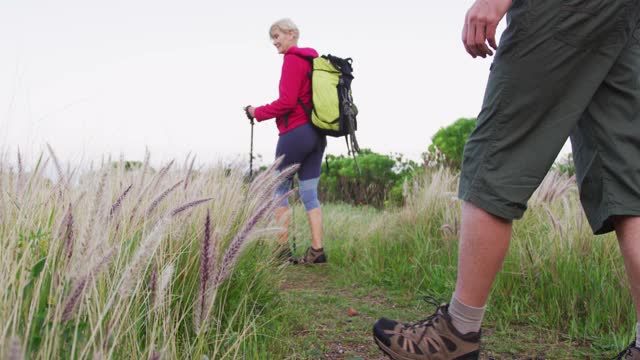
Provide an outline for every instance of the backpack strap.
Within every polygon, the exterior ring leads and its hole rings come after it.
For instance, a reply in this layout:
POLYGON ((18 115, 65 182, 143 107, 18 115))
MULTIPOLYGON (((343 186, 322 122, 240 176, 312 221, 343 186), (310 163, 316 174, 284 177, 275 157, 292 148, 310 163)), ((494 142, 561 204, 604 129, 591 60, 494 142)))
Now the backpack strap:
POLYGON ((311 121, 311 116, 312 108, 307 108, 300 98, 297 99, 297 100, 300 105, 301 105, 307 116, 309 121, 311 121))
MULTIPOLYGON (((312 108, 308 108, 301 100, 299 97, 297 100, 298 102, 302 107, 306 114, 309 121, 311 121, 311 116, 312 108)), ((289 113, 284 116, 284 127, 287 128, 288 128, 288 122, 290 113, 289 113)))

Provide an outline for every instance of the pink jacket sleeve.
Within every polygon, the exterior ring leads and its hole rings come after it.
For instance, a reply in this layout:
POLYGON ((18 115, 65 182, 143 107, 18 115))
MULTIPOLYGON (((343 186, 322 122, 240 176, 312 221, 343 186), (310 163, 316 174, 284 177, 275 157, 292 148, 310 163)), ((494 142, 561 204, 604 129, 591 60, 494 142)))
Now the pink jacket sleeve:
POLYGON ((260 121, 283 116, 294 110, 297 105, 298 95, 302 86, 304 77, 306 76, 305 69, 306 60, 298 56, 291 54, 286 54, 284 58, 281 77, 279 84, 279 98, 268 105, 260 106, 255 109, 255 116, 256 120, 260 121))

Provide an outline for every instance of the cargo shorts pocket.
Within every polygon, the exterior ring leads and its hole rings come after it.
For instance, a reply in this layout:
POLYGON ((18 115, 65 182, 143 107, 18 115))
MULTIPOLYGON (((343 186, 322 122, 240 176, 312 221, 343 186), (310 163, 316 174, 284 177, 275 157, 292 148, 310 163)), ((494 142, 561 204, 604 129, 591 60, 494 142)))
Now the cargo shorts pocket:
POLYGON ((636 45, 640 44, 640 21, 636 26, 636 28, 633 33, 633 37, 636 45))
POLYGON ((579 49, 594 49, 606 47, 618 44, 622 39, 620 32, 624 30, 624 16, 625 6, 620 4, 620 1, 602 0, 562 0, 559 8, 556 21, 554 38, 572 47, 579 49))

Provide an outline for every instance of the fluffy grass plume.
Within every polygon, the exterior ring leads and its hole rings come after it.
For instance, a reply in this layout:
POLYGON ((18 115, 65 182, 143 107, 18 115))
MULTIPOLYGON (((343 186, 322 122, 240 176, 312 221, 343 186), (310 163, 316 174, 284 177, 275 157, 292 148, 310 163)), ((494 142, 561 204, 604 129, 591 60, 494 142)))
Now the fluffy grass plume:
MULTIPOLYGON (((175 168, 172 161, 156 172, 146 152, 143 168, 127 167, 123 158, 114 166, 110 159, 83 172, 67 171, 49 145, 34 163, 20 153, 17 167, 9 165, 9 156, 0 156, 0 183, 2 187, 0 238, 0 288, 5 289, 0 296, 0 354, 7 358, 36 358, 47 359, 70 358, 127 358, 134 354, 141 358, 179 358, 186 354, 196 357, 215 353, 217 358, 249 357, 266 350, 255 335, 259 328, 255 324, 267 324, 276 313, 252 309, 269 309, 274 295, 273 283, 277 275, 266 257, 243 257, 239 250, 247 247, 252 231, 262 231, 261 219, 269 219, 270 202, 261 204, 251 201, 241 168, 219 165, 193 170, 195 155, 185 167, 175 168), (199 297, 203 300, 205 313, 209 314, 206 336, 198 338, 193 331, 194 305, 199 297), (227 253, 225 276, 214 286, 220 253, 227 253), (202 221, 207 218, 205 268, 200 268, 203 237, 202 221), (45 176, 51 163, 57 180, 53 182, 45 176), (10 335, 20 333, 24 341, 12 341, 10 335), (241 266, 244 270, 232 276, 234 266, 241 266), (235 333, 244 334, 232 340, 235 333)), ((262 196, 267 189, 258 186, 255 191, 262 196)), ((271 180, 279 174, 271 173, 264 175, 271 180)))

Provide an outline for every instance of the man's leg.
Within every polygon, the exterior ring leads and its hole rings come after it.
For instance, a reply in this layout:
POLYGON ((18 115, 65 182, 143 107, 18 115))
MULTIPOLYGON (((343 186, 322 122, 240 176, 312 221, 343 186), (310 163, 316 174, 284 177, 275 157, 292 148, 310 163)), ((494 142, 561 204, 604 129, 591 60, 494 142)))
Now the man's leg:
MULTIPOLYGON (((627 34, 624 47, 591 102, 571 137, 577 178, 582 205, 594 233, 603 234, 615 230, 623 259, 636 311, 636 319, 640 319, 640 165, 637 160, 640 153, 640 84, 638 80, 640 76, 640 19, 638 15, 639 5, 633 1, 628 3, 633 6, 628 16, 629 24, 635 26, 634 30, 627 34)), ((636 323, 636 342, 626 349, 626 359, 640 359, 640 349, 632 345, 639 345, 640 326, 636 323)))
POLYGON ((479 331, 484 314, 485 308, 494 280, 502 265, 508 250, 512 231, 512 222, 490 214, 469 202, 463 202, 458 262, 458 272, 455 292, 450 303, 449 312, 452 324, 463 334, 479 331))
POLYGON ((470 306, 477 307, 483 307, 486 303, 494 280, 502 264, 508 249, 512 230, 512 222, 492 215, 470 203, 466 201, 463 205, 458 261, 458 273, 455 293, 458 300, 470 306))
MULTIPOLYGON (((627 217, 619 216, 614 219, 616 234, 618 238, 620 249, 623 257, 627 275, 629 281, 631 293, 636 309, 636 318, 640 321, 640 217, 627 217)), ((640 341, 636 340, 636 346, 640 345, 640 341)), ((635 337, 638 337, 638 332, 635 337)))

